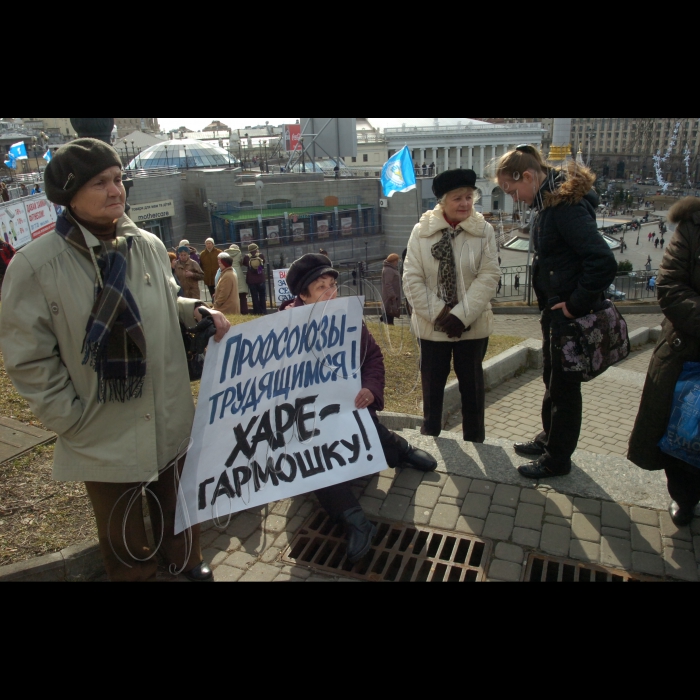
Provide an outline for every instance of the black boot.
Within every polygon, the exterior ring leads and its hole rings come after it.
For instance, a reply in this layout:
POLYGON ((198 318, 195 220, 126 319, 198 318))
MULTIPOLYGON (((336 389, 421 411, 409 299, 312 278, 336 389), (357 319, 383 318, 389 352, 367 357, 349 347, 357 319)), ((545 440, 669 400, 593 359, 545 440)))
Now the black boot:
POLYGON ((346 511, 342 514, 341 519, 345 526, 347 542, 347 558, 350 563, 354 564, 360 561, 369 552, 373 540, 377 533, 377 527, 368 520, 361 507, 357 507, 346 511))
POLYGON ((689 525, 694 518, 695 507, 688 507, 681 506, 673 500, 669 507, 669 513, 671 516, 673 523, 679 528, 689 525))
POLYGON ((400 455, 401 463, 401 468, 409 468, 425 472, 431 472, 435 471, 438 465, 437 461, 427 452, 409 445, 408 446, 408 451, 400 455))

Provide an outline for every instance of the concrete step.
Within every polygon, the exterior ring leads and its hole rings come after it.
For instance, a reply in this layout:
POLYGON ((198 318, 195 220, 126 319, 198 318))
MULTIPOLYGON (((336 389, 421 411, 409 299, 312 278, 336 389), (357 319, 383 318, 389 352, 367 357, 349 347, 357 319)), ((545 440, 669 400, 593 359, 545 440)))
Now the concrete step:
POLYGON ((660 510, 665 510, 670 502, 664 472, 646 472, 621 457, 598 455, 578 450, 573 457, 574 466, 570 475, 536 482, 523 478, 516 469, 529 460, 514 453, 512 441, 489 438, 484 445, 464 442, 461 437, 453 433, 443 433, 440 438, 423 437, 418 430, 404 429, 400 432, 411 444, 427 451, 439 461, 438 471, 444 473, 523 487, 548 486, 560 493, 569 495, 615 502, 627 505, 660 510))

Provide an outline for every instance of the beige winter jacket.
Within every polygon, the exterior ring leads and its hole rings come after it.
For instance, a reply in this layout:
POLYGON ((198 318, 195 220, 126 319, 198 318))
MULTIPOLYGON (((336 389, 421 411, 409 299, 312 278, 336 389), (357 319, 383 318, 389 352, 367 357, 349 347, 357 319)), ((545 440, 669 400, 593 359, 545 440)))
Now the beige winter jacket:
POLYGON ((403 284, 405 296, 413 311, 411 321, 413 334, 424 340, 440 342, 454 342, 487 338, 493 333, 493 315, 490 301, 496 296, 500 272, 495 234, 493 229, 479 212, 474 212, 471 217, 460 225, 460 230, 453 241, 456 266, 459 303, 452 311, 469 330, 464 333, 460 339, 449 339, 445 333, 435 331, 434 326, 438 317, 445 307, 445 302, 437 295, 439 261, 432 255, 432 247, 441 240, 444 232, 449 226, 444 219, 441 204, 433 210, 425 213, 411 235, 405 262, 403 284))
MULTIPOLYGON (((39 421, 58 434, 54 457, 54 479, 61 481, 85 481, 126 483, 146 481, 166 466, 188 442, 195 413, 179 319, 189 326, 194 325, 194 299, 177 299, 177 290, 166 249, 158 237, 138 229, 126 215, 118 223, 117 235, 135 238, 128 259, 127 284, 141 313, 147 344, 147 372, 142 397, 125 402, 97 403, 97 373, 83 362, 83 339, 94 301, 95 268, 92 264, 54 232, 47 234, 18 251, 5 277, 0 322, 0 344, 7 372, 20 394, 26 398, 39 421)), ((84 235, 89 246, 98 247, 100 242, 88 232, 84 235)))

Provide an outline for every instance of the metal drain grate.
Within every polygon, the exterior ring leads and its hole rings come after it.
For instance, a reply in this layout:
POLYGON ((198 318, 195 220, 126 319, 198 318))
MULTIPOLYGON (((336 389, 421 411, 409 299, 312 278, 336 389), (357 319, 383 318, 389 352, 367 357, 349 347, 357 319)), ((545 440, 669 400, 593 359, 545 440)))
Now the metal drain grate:
POLYGON ((343 525, 336 525, 322 509, 310 517, 291 543, 282 559, 288 563, 311 568, 317 571, 366 581, 407 582, 479 582, 484 580, 484 570, 491 552, 491 545, 489 541, 421 527, 399 524, 376 518, 369 518, 379 529, 369 554, 354 567, 346 560, 346 544, 343 525))
POLYGON ((650 577, 641 576, 624 571, 606 568, 596 565, 544 556, 537 554, 532 554, 529 559, 525 575, 525 582, 648 582, 657 580, 650 577))

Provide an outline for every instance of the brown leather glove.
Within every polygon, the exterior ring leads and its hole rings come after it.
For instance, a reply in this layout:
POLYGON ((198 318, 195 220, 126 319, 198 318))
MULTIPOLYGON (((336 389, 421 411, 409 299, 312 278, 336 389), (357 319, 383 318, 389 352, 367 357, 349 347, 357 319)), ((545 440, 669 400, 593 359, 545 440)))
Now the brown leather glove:
POLYGON ((467 330, 459 318, 451 314, 449 314, 446 320, 442 321, 442 327, 444 332, 447 333, 448 338, 452 339, 457 338, 461 338, 462 334, 467 330))
POLYGON ((436 327, 442 326, 447 319, 451 313, 452 308, 448 303, 443 309, 440 314, 437 318, 435 322, 436 327))

